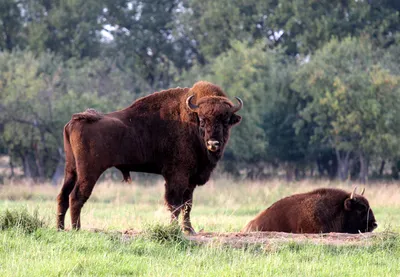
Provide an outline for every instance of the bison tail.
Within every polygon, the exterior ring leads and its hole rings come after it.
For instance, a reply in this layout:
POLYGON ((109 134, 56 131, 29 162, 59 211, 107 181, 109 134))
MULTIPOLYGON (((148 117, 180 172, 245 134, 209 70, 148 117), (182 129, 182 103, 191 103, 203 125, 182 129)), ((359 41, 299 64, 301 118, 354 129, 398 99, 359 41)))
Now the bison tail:
POLYGON ((95 122, 99 120, 104 117, 104 115, 94 109, 87 109, 87 110, 81 113, 79 113, 73 114, 72 119, 73 120, 84 120, 88 122, 95 122))
POLYGON ((74 168, 75 168, 75 157, 74 157, 70 141, 70 134, 71 122, 68 122, 64 127, 63 138, 64 136, 64 147, 65 157, 66 163, 74 168))

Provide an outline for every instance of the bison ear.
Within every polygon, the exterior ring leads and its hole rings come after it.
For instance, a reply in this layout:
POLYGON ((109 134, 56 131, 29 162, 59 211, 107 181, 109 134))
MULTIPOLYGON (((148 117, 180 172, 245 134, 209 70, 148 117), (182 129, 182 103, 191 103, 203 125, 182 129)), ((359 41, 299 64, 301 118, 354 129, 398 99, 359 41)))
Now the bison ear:
POLYGON ((240 123, 240 122, 242 118, 240 115, 233 114, 230 119, 230 123, 231 125, 235 125, 239 123, 240 123))
POLYGON ((344 203, 344 207, 346 211, 351 211, 353 208, 354 202, 353 204, 353 199, 347 198, 344 203))

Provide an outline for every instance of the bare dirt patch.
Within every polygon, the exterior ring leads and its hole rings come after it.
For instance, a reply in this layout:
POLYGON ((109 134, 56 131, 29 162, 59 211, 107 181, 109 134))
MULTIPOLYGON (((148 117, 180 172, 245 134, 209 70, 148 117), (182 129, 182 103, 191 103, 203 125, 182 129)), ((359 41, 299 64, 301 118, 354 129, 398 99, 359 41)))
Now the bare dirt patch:
MULTIPOLYGON (((212 244, 229 245, 233 247, 243 247, 251 245, 263 245, 267 246, 291 242, 298 243, 309 243, 321 245, 334 245, 338 246, 343 245, 369 245, 376 241, 376 239, 382 239, 391 235, 397 235, 393 233, 363 233, 357 234, 337 233, 315 234, 297 234, 277 232, 262 232, 240 233, 199 232, 198 234, 186 236, 188 240, 202 244, 212 244)), ((140 232, 133 230, 127 230, 122 232, 125 238, 133 238, 141 234, 140 232)))

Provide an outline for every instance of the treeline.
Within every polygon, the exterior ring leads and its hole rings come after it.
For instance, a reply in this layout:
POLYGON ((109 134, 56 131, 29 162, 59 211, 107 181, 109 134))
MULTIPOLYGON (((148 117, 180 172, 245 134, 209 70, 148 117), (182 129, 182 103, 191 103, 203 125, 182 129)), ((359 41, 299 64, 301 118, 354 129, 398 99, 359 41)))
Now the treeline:
POLYGON ((125 107, 137 98, 162 89, 179 86, 190 86, 198 80, 203 79, 219 84, 230 96, 241 96, 245 105, 241 113, 243 120, 240 127, 234 128, 220 171, 241 177, 264 178, 283 173, 290 179, 307 176, 338 177, 343 180, 350 178, 365 181, 369 176, 399 178, 400 163, 400 2, 395 0, 369 1, 344 0, 340 1, 283 0, 279 1, 237 0, 163 0, 157 1, 105 0, 2 0, 0 6, 0 154, 9 156, 10 178, 14 173, 14 168, 22 166, 25 177, 40 179, 61 177, 64 163, 62 129, 73 113, 92 107, 105 113, 125 107))

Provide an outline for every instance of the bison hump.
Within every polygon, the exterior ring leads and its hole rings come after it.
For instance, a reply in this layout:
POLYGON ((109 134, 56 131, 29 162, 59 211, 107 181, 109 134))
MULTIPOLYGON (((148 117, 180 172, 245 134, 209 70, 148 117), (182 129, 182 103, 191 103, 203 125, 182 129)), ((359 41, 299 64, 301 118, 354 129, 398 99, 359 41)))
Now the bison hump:
POLYGON ((94 109, 87 109, 87 110, 81 113, 79 113, 73 114, 72 119, 73 120, 84 120, 88 122, 94 122, 99 120, 104 117, 104 115, 94 109))

